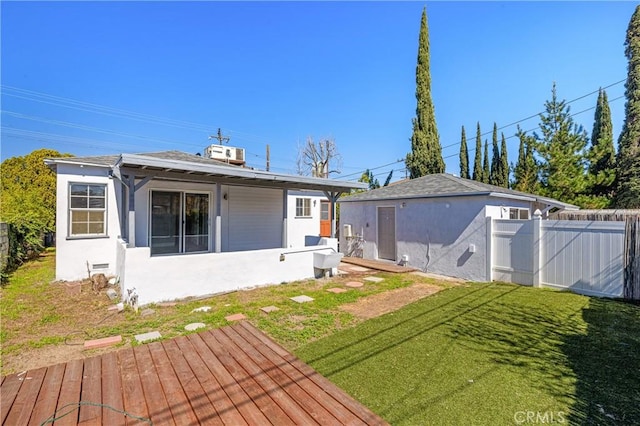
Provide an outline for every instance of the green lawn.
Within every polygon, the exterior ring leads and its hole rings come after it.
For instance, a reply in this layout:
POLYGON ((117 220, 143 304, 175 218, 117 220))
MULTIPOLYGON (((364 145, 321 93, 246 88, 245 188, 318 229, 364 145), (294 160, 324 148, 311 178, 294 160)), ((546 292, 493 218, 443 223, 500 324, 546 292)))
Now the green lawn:
POLYGON ((298 356, 392 424, 449 425, 554 424, 640 424, 640 307, 615 301, 586 297, 568 293, 503 284, 475 284, 446 290, 387 315, 363 323, 301 347, 296 352, 298 356))

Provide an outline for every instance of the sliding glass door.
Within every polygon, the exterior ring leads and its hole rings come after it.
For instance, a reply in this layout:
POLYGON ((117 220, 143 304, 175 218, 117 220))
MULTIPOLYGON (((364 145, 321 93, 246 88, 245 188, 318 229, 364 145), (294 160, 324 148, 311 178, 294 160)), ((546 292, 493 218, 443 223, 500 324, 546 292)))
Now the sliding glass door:
POLYGON ((185 194, 185 207, 184 252, 201 252, 209 250, 209 228, 208 224, 209 212, 209 199, 208 194, 185 194))
POLYGON ((159 191, 151 191, 150 240, 151 254, 168 254, 188 252, 205 252, 209 250, 209 194, 195 194, 179 192, 159 191))

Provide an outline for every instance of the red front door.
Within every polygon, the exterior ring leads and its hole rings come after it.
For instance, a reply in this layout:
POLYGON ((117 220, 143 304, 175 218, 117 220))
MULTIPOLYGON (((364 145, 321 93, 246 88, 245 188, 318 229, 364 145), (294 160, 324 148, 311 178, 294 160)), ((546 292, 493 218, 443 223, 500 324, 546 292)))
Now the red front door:
POLYGON ((331 206, 330 202, 326 201, 321 201, 320 224, 320 236, 325 237, 331 237, 331 206))

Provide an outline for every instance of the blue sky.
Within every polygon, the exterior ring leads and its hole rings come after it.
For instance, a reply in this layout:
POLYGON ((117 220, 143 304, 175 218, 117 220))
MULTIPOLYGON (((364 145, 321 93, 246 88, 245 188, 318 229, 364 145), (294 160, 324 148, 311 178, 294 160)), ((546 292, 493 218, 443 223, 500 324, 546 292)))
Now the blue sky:
MULTIPOLYGON (((477 121, 484 132, 491 132, 494 121, 502 127, 542 111, 554 81, 561 99, 573 100, 608 85, 616 141, 624 118, 624 82, 627 64, 624 54, 625 31, 637 3, 628 2, 57 2, 5 2, 1 2, 2 160, 45 147, 81 156, 176 149, 193 153, 202 151, 218 128, 231 138, 230 145, 246 148, 249 166, 264 169, 267 143, 271 148, 271 171, 294 173, 298 145, 308 138, 334 138, 342 157, 341 179, 357 179, 365 168, 371 168, 381 181, 393 168, 395 180, 404 176, 402 159, 410 149, 411 121, 415 114, 415 71, 421 10, 426 5, 430 32, 432 94, 448 173, 459 173, 458 155, 461 125, 465 126, 468 137, 474 137, 477 121)), ((594 110, 597 97, 595 93, 570 103, 575 120, 591 132, 594 110)), ((508 139, 509 162, 515 162, 517 151, 516 127, 502 129, 508 139)), ((537 116, 521 123, 525 130, 537 128, 537 116)))

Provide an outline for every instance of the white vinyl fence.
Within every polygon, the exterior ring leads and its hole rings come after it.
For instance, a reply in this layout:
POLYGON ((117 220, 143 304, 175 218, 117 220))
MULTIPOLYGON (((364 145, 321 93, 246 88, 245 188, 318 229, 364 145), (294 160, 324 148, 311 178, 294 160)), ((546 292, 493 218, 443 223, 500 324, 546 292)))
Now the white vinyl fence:
POLYGON ((543 220, 538 216, 531 220, 505 220, 487 219, 489 242, 488 271, 492 280, 571 290, 581 294, 610 297, 623 297, 623 258, 625 231, 625 222, 549 220, 543 220))

